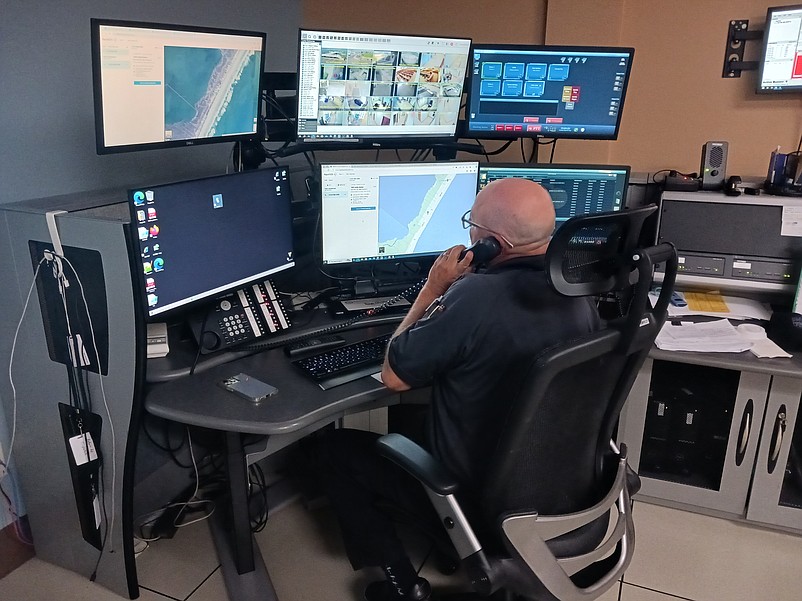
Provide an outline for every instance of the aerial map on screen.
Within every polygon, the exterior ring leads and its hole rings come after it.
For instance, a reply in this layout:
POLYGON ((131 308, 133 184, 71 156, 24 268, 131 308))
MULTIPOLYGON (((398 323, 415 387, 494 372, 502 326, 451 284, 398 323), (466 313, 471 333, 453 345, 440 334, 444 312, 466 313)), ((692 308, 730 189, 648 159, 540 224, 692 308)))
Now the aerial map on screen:
POLYGON ((406 175, 382 176, 379 180, 379 205, 378 228, 379 247, 382 254, 397 255, 442 251, 449 246, 466 243, 467 231, 461 228, 460 218, 471 205, 475 196, 477 175, 469 173, 458 174, 406 175))
POLYGON ((254 132, 256 124, 254 116, 259 114, 256 102, 260 81, 260 52, 249 50, 224 50, 204 48, 164 46, 164 67, 165 139, 189 139, 254 132))

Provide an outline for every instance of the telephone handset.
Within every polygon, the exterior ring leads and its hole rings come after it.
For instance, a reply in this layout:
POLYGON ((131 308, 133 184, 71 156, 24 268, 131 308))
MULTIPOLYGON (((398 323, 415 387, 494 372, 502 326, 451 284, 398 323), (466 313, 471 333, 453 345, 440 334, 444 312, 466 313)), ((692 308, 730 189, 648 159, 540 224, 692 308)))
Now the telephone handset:
POLYGON ((468 251, 473 251, 472 265, 478 265, 487 263, 496 257, 501 253, 501 246, 495 237, 487 237, 479 240, 471 246, 462 251, 458 257, 461 261, 468 251))
POLYGON ((202 354, 206 354, 224 349, 254 339, 289 328, 291 324, 282 302, 272 281, 268 279, 243 288, 216 301, 214 306, 192 320, 190 325, 202 354))

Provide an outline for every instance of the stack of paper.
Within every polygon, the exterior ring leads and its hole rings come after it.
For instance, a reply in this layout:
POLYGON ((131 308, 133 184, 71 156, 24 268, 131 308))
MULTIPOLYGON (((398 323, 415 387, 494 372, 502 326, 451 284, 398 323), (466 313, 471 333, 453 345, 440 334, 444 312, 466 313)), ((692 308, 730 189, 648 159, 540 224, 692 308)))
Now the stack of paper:
POLYGON ((684 323, 677 325, 666 322, 657 337, 655 343, 657 347, 664 350, 706 352, 742 352, 750 349, 752 342, 744 339, 731 324, 727 319, 700 323, 684 323))

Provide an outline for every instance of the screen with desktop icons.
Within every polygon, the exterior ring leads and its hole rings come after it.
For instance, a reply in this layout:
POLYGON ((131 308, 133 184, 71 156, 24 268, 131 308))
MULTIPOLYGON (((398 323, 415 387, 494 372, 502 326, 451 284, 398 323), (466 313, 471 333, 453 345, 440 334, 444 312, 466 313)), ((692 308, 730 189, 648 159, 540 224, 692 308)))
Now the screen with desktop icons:
POLYGON ((478 169, 478 162, 441 162, 330 164, 321 164, 321 231, 323 264, 345 264, 372 261, 409 259, 436 255, 456 244, 470 245, 469 231, 463 228, 460 217, 472 207, 476 193, 478 169))
POLYGON ((494 138, 516 138, 530 136, 612 139, 617 136, 634 51, 629 48, 616 48, 492 45, 475 45, 472 52, 471 78, 467 116, 467 135, 494 138))
POLYGON ((548 190, 555 206, 557 227, 570 218, 577 215, 621 210, 625 205, 630 170, 629 166, 580 165, 549 165, 488 165, 480 167, 479 180, 480 189, 495 180, 512 177, 529 179, 538 183, 548 190))
POLYGON ((470 40, 466 39, 301 30, 299 48, 297 138, 309 141, 334 140, 354 140, 380 137, 450 137, 455 135, 467 66, 470 40))
POLYGON ((140 292, 149 318, 219 294, 292 267, 294 263, 289 175, 286 167, 276 167, 165 185, 138 188, 128 191, 135 248, 134 261, 139 273, 140 292))

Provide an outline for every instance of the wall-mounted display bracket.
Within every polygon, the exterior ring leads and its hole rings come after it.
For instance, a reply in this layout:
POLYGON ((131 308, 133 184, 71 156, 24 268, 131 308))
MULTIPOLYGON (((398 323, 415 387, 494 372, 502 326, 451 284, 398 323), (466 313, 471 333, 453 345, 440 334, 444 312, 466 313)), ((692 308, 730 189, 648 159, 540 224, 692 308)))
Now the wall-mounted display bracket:
POLYGON ((726 44, 722 77, 727 78, 736 78, 740 77, 742 71, 752 70, 756 70, 760 64, 756 61, 743 61, 744 54, 745 42, 749 40, 762 40, 764 34, 763 30, 748 30, 749 20, 730 20, 726 44))

